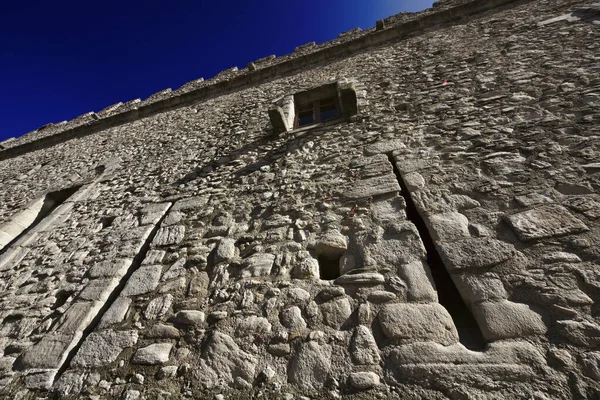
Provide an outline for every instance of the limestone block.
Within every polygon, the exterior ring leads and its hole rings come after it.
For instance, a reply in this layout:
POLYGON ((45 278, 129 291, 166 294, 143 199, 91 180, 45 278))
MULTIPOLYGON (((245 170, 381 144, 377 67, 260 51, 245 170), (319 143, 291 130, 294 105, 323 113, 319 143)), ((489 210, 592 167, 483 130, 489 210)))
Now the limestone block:
POLYGON ((180 257, 176 262, 172 264, 169 268, 162 276, 161 281, 165 282, 176 278, 185 276, 187 274, 187 270, 185 267, 187 260, 185 257, 180 257))
POLYGON ((195 310, 181 310, 175 314, 173 320, 177 323, 190 326, 201 325, 206 319, 205 313, 203 311, 195 310))
POLYGON ((214 259, 214 263, 218 263, 231 260, 236 255, 235 241, 229 238, 225 238, 220 241, 215 250, 214 259))
POLYGON ((132 364, 155 365, 160 365, 168 362, 170 353, 173 346, 171 343, 157 343, 138 349, 135 353, 132 359, 132 364))
POLYGON ((338 231, 336 230, 329 230, 317 240, 315 247, 316 252, 319 256, 332 257, 337 257, 341 255, 347 248, 347 238, 338 231))
POLYGON ((256 253, 244 260, 242 264, 241 277, 245 278, 265 276, 269 276, 270 274, 276 257, 272 254, 262 253, 256 253))
POLYGON ((143 314, 146 319, 151 320, 163 318, 168 312, 172 304, 174 297, 170 294, 166 294, 166 295, 156 298, 150 301, 144 310, 143 314))
POLYGON ((525 304, 511 302, 507 300, 495 301, 497 302, 487 301, 475 304, 472 308, 475 317, 485 339, 490 341, 514 338, 530 335, 538 335, 545 334, 547 330, 541 316, 525 304))
POLYGON ((513 245, 493 238, 481 237, 483 238, 469 238, 450 243, 437 243, 438 248, 445 265, 450 271, 474 268, 490 267, 513 258, 517 252, 513 245))
POLYGON ((108 298, 113 291, 119 283, 120 279, 116 278, 105 278, 103 279, 95 279, 90 281, 80 293, 78 296, 79 299, 84 300, 106 302, 108 298))
POLYGON ((557 321, 556 328, 557 326, 557 332, 576 345, 588 347, 596 347, 600 346, 600 326, 586 321, 560 320, 562 321, 557 321))
POLYGON ((66 357, 67 353, 74 344, 74 338, 73 334, 47 334, 38 342, 34 345, 26 349, 15 362, 15 368, 19 370, 30 369, 58 369, 66 357))
POLYGON ((184 238, 185 234, 185 226, 181 225, 174 225, 160 228, 156 234, 152 243, 153 246, 163 246, 177 244, 182 242, 184 238))
POLYGON ((376 373, 372 372, 355 372, 349 375, 349 384, 354 388, 360 390, 367 390, 379 385, 379 377, 376 373))
POLYGON ((151 327, 148 331, 145 336, 149 338, 168 339, 177 339, 180 337, 180 333, 178 329, 172 326, 163 324, 156 324, 151 327))
POLYGON ((287 120, 285 116, 284 112, 282 108, 277 106, 274 106, 269 109, 268 114, 275 133, 282 133, 287 131, 291 128, 287 124, 287 120))
POLYGON ((458 342, 458 335, 452 319, 446 309, 437 303, 427 304, 413 304, 400 303, 396 304, 387 304, 383 306, 379 314, 379 322, 385 335, 391 339, 405 341, 434 341, 445 345, 449 345, 458 342))
POLYGON ((90 269, 89 274, 90 278, 115 277, 120 277, 124 276, 131 265, 133 260, 129 258, 116 258, 116 259, 101 261, 94 264, 90 269))
POLYGON ((318 260, 314 258, 309 255, 305 256, 307 257, 301 259, 299 263, 296 264, 293 270, 293 277, 299 279, 318 279, 320 275, 319 272, 319 265, 318 260))
POLYGON ((508 364, 525 364, 531 366, 546 366, 545 358, 536 347, 529 343, 522 341, 501 341, 489 343, 485 350, 481 352, 474 352, 467 349, 461 344, 446 346, 432 342, 413 343, 395 347, 389 354, 390 361, 395 365, 427 364, 442 365, 440 364, 463 365, 508 364))
POLYGON ((108 310, 104 314, 99 324, 99 328, 105 328, 123 321, 127 313, 132 302, 132 299, 128 297, 118 297, 112 304, 108 310))
POLYGON ((407 298, 409 301, 420 302, 437 302, 438 300, 437 292, 428 266, 420 260, 410 261, 408 264, 402 264, 398 266, 398 275, 406 282, 407 298))
POLYGON ((231 337, 219 331, 214 331, 201 355, 198 371, 198 378, 201 384, 207 387, 221 386, 224 384, 231 386, 239 386, 240 384, 253 382, 255 378, 257 363, 257 359, 253 356, 240 348, 231 337))
POLYGON ((457 274, 453 276, 453 280, 462 297, 467 304, 471 304, 487 300, 502 299, 506 299, 508 295, 501 280, 491 276, 483 275, 457 274))
POLYGON ((426 184, 425 180, 421 174, 417 172, 409 172, 402 176, 404 182, 408 190, 412 192, 420 190, 424 188, 426 184))
POLYGON ((434 241, 451 242, 461 239, 470 237, 469 228, 468 230, 469 223, 467 217, 460 213, 456 212, 445 213, 432 215, 427 218, 428 219, 431 236, 434 241))
POLYGON ((380 360, 379 350, 376 342, 369 328, 363 325, 356 326, 356 328, 351 341, 350 352, 353 362, 360 365, 369 365, 378 364, 380 360))
POLYGON ((531 210, 511 215, 507 217, 507 221, 513 228, 521 240, 525 241, 565 235, 584 232, 590 230, 585 224, 571 214, 568 210, 561 206, 556 204, 551 204, 538 207, 531 210))
POLYGON ((134 330, 132 331, 120 331, 106 330, 99 332, 92 332, 83 343, 72 361, 72 366, 85 367, 100 367, 111 363, 115 361, 120 353, 126 348, 135 345, 138 339, 138 332, 134 330))
POLYGON ((280 319, 282 326, 293 332, 301 331, 307 327, 307 324, 302 316, 300 308, 296 306, 292 306, 283 310, 280 314, 280 319))
POLYGON ((403 149, 407 148, 404 142, 398 139, 392 139, 394 140, 383 141, 377 142, 373 144, 366 146, 363 153, 367 156, 372 156, 378 154, 387 154, 397 150, 403 149))
POLYGON ((79 332, 81 332, 90 324, 102 305, 101 303, 79 301, 72 304, 62 316, 61 316, 53 330, 59 333, 68 333, 73 334, 79 332))
POLYGON ((321 345, 315 341, 311 341, 306 343, 302 343, 299 347, 298 352, 292 360, 288 372, 288 381, 295 384, 304 389, 322 389, 329 375, 331 367, 331 356, 332 350, 330 345, 321 345))
POLYGON ((133 296, 148 293, 156 289, 159 283, 162 272, 162 266, 158 265, 152 266, 142 266, 132 274, 123 290, 121 294, 123 296, 133 296))
POLYGON ((358 273, 356 274, 346 274, 341 276, 334 281, 335 284, 342 285, 362 285, 367 286, 378 285, 384 283, 385 279, 383 275, 378 273, 358 273))
POLYGON ((389 193, 399 192, 402 191, 394 174, 385 175, 371 178, 357 181, 352 189, 349 190, 344 193, 344 197, 351 199, 359 199, 369 197, 373 197, 389 193))
POLYGON ((323 318, 323 323, 333 328, 338 329, 348 320, 352 313, 352 308, 347 297, 339 297, 335 299, 321 304, 320 308, 323 318))
POLYGON ((171 203, 152 203, 145 206, 141 212, 140 221, 140 225, 156 225, 171 205, 171 203))
POLYGON ((250 316, 241 320, 238 325, 236 329, 236 337, 245 337, 252 336, 265 335, 271 332, 272 327, 268 320, 263 317, 254 316, 250 316))

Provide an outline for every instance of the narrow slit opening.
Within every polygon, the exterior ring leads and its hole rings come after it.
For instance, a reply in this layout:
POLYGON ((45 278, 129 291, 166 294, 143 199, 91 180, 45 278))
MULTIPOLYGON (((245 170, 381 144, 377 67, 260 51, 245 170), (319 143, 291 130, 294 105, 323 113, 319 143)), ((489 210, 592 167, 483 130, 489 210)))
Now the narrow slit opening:
POLYGON ((480 351, 484 349, 486 344, 480 329, 470 310, 465 303, 452 279, 437 250, 434 242, 423 219, 419 213, 412 199, 409 191, 404 181, 392 155, 388 153, 388 158, 393 167, 393 171, 401 188, 401 194, 405 200, 406 204, 406 213, 407 217, 417 228, 427 253, 427 262, 437 290, 439 303, 446 309, 452 318, 458 332, 460 343, 470 350, 480 351))

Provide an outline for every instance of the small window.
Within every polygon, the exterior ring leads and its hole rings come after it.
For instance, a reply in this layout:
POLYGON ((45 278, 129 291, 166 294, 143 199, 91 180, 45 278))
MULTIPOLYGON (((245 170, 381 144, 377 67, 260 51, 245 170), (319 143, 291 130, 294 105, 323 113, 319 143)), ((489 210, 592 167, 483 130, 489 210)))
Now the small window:
POLYGON ((310 103, 298 105, 296 114, 297 116, 295 127, 301 127, 320 123, 335 119, 340 117, 340 114, 337 99, 335 96, 320 100, 316 100, 310 103))

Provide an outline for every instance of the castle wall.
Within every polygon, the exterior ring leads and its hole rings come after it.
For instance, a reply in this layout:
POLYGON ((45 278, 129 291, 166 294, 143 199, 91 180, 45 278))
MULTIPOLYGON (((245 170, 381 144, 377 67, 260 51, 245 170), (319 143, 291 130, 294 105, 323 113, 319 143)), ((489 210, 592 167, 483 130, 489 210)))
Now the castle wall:
POLYGON ((153 398, 169 392, 173 398, 224 395, 280 397, 345 395, 395 398, 591 398, 598 394, 598 290, 600 193, 598 145, 600 112, 599 32, 592 9, 575 11, 583 1, 515 2, 452 26, 427 29, 420 35, 362 50, 337 61, 315 64, 300 71, 211 96, 207 99, 0 160, 0 235, 5 234, 0 251, 0 338, 3 393, 31 398, 47 391, 64 396, 98 395, 104 398, 153 398), (267 111, 278 98, 344 79, 354 81, 359 112, 346 120, 274 134, 267 111), (60 193, 54 209, 42 214, 46 193, 60 193))

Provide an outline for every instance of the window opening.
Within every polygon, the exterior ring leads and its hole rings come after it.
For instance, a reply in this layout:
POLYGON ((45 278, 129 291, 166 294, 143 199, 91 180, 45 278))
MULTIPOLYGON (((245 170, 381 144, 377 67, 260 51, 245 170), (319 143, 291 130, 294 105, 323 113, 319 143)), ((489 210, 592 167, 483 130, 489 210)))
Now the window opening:
POLYGON ((323 255, 318 256, 319 272, 319 276, 321 280, 335 280, 340 276, 340 272, 339 263, 341 256, 323 255))
POLYGON ((335 119, 340 117, 338 102, 335 96, 320 100, 316 100, 312 102, 298 105, 296 115, 297 115, 295 128, 316 124, 335 119))

